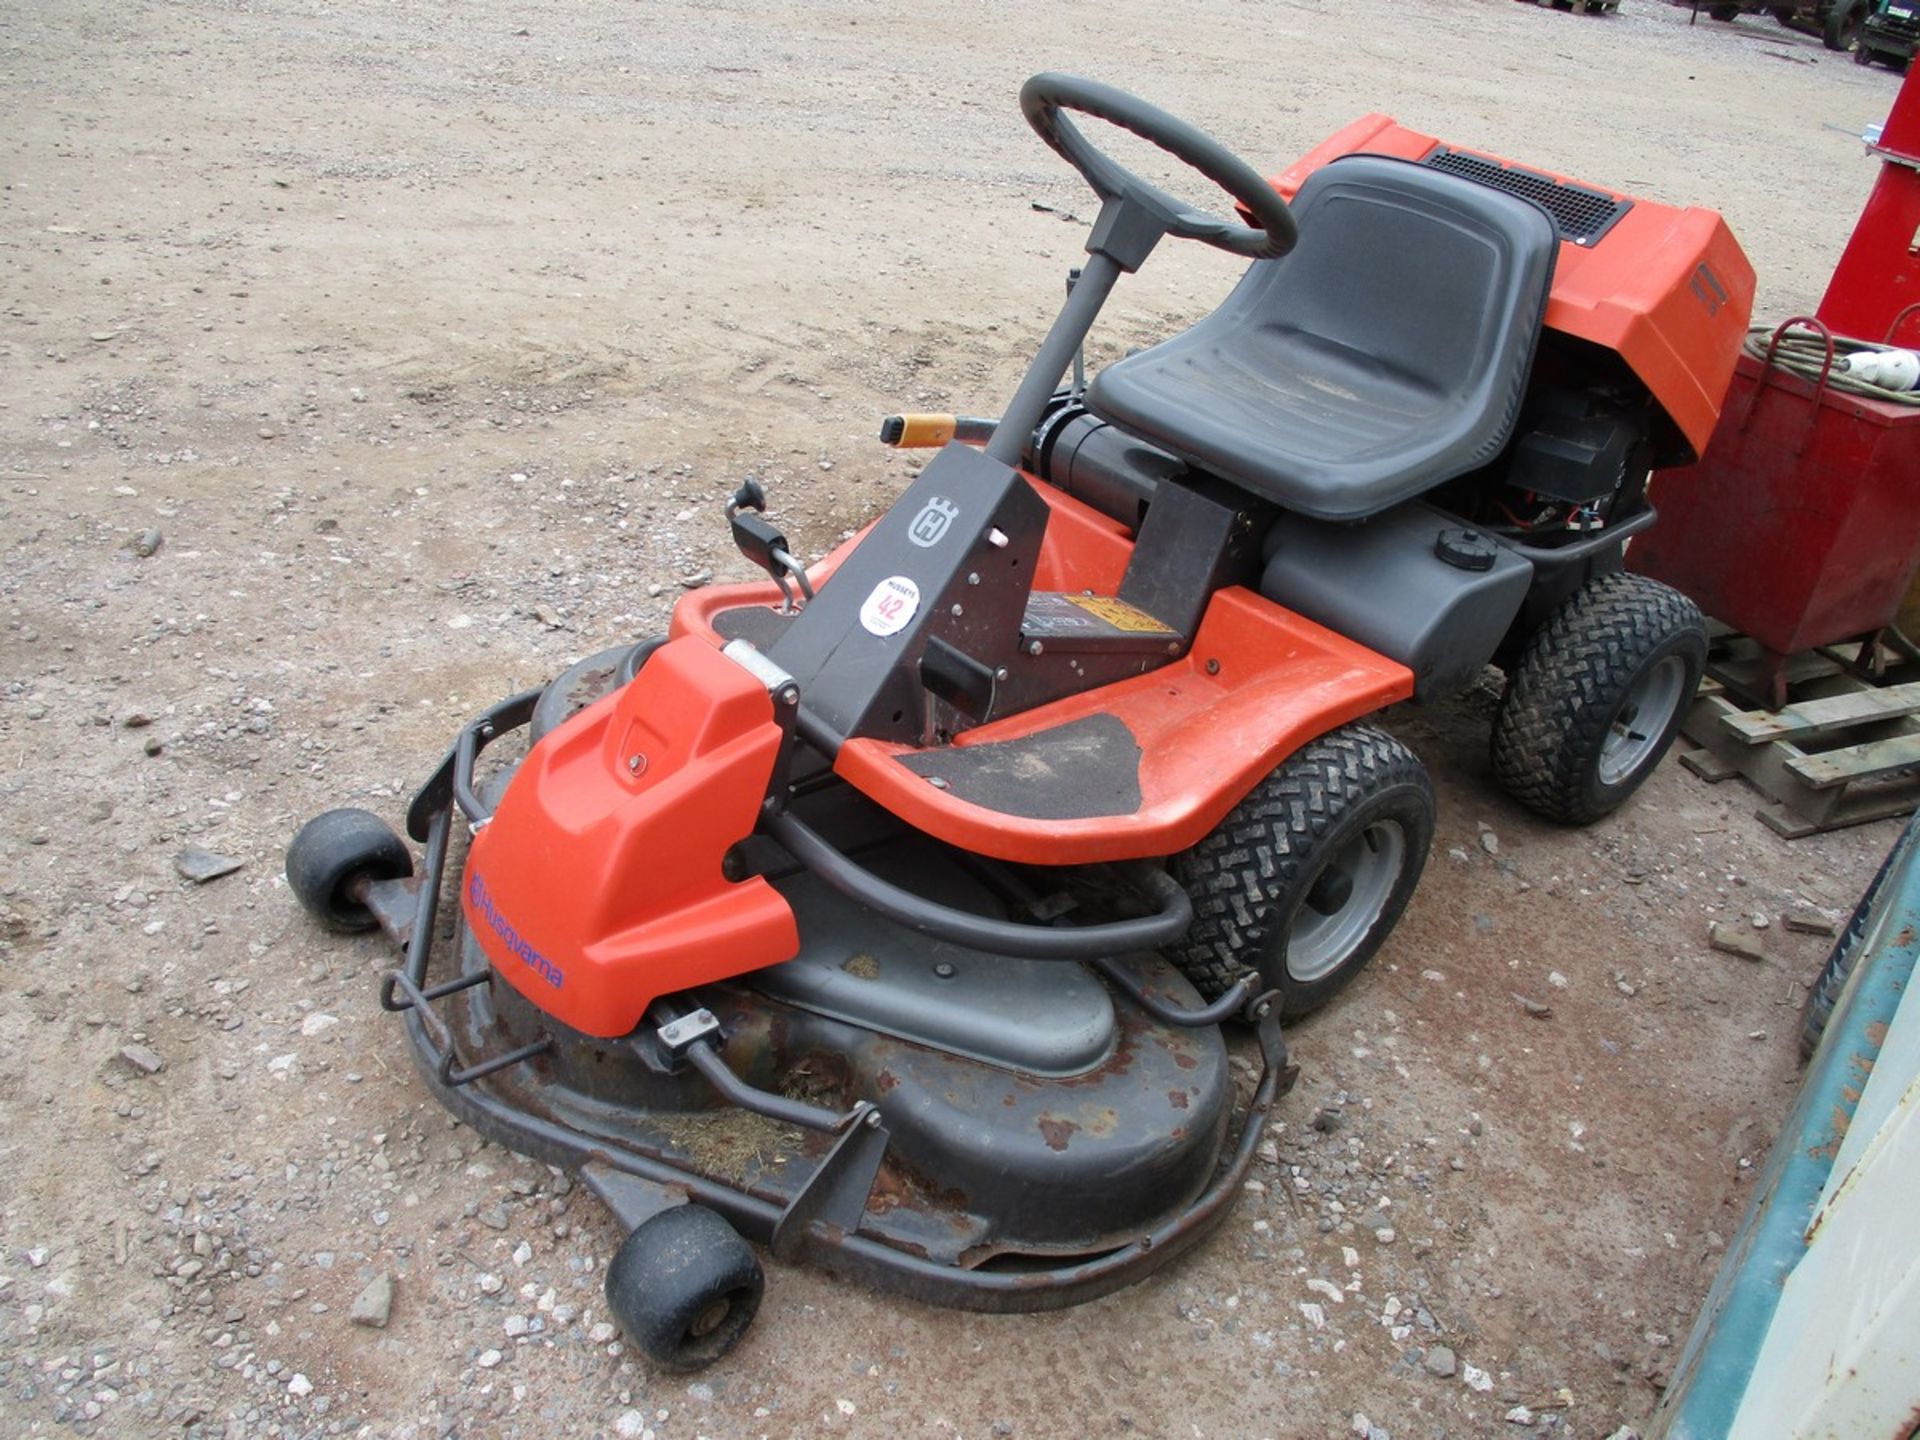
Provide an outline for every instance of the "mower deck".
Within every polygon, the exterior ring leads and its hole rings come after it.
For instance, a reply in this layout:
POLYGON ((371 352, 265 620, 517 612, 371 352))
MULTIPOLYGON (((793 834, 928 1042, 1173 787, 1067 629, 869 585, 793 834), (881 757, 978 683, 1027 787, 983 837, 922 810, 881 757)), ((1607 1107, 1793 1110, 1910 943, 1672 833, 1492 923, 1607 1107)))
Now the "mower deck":
MULTIPOLYGON (((1215 1013, 1164 960, 1141 954, 1089 970, 1013 960, 937 943, 864 913, 799 872, 774 879, 806 923, 803 953, 788 964, 681 998, 726 1038, 696 1064, 670 1064, 640 1036, 609 1040, 569 1030, 502 983, 456 908, 452 964, 436 967, 436 939, 459 813, 497 798, 506 776, 475 783, 480 751, 532 717, 533 696, 517 696, 479 717, 462 735, 410 817, 427 841, 420 875, 368 884, 363 901, 407 955, 383 985, 382 1004, 402 1013, 416 1063, 440 1102, 489 1139, 578 1173, 629 1228, 685 1200, 707 1206, 784 1258, 803 1256, 839 1273, 935 1303, 992 1312, 1071 1306, 1124 1286, 1195 1245, 1223 1218, 1252 1160, 1267 1112, 1293 1078, 1272 1007, 1255 1024, 1264 1065, 1249 1095, 1238 1097, 1215 1013), (1043 1017, 1031 1008, 1036 985, 1058 1000, 1043 1017), (892 1022, 869 992, 893 984, 892 1022), (945 976, 950 996, 928 992, 927 975, 945 976)), ((945 888, 969 888, 961 867, 924 853, 899 860, 921 874, 946 866, 945 888)))

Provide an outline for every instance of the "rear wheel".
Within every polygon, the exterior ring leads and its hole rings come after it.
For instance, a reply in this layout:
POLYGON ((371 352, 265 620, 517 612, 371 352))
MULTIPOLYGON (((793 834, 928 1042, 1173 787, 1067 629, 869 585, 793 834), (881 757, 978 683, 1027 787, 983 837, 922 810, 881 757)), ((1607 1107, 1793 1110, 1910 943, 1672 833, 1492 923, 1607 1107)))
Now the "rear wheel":
POLYGON ((1396 739, 1373 727, 1355 725, 1320 738, 1290 757, 1251 791, 1204 841, 1171 861, 1171 871, 1193 898, 1196 918, 1186 937, 1167 952, 1206 997, 1221 995, 1247 968, 1259 971, 1267 987, 1280 991, 1283 1019, 1297 1018, 1321 1007, 1363 968, 1396 923, 1418 881, 1434 831, 1432 786, 1420 762, 1396 739))
POLYGON ((1492 733, 1492 764, 1499 781, 1517 800, 1548 818, 1571 824, 1586 824, 1616 810, 1646 779, 1671 744, 1704 669, 1709 637, 1697 606, 1671 588, 1640 575, 1618 572, 1594 578, 1574 593, 1529 640, 1510 677, 1492 733))
POLYGON ((757 1312, 764 1290, 764 1275, 749 1246, 718 1213, 691 1202, 655 1214, 631 1231, 608 1266, 604 1287, 610 1309, 630 1338, 657 1366, 676 1371, 695 1371, 720 1359, 742 1338, 757 1312))
POLYGON ((1730 22, 1737 18, 1741 11, 1741 7, 1736 4, 1717 4, 1708 7, 1708 13, 1713 20, 1721 22, 1730 22))
MULTIPOLYGON (((1868 7, 1866 0, 1834 0, 1827 10, 1822 35, 1825 46, 1833 51, 1844 52, 1854 47, 1865 19, 1868 7)), ((1860 63, 1870 63, 1870 58, 1860 63)))

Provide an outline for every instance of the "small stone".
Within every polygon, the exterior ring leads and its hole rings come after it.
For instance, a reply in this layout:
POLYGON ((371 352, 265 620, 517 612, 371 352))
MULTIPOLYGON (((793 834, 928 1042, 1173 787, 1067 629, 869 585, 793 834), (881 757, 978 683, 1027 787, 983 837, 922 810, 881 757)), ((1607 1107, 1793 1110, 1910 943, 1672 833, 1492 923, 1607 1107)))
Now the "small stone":
POLYGON ((107 343, 117 338, 119 332, 112 330, 101 330, 90 333, 89 339, 96 343, 107 343))
POLYGON ((613 1340, 617 1332, 616 1328, 612 1323, 603 1321, 593 1325, 589 1331, 589 1340, 596 1344, 605 1344, 613 1340))
POLYGON ((351 1304, 349 1318, 352 1323, 372 1328, 385 1328, 389 1321, 394 1294, 394 1281, 391 1275, 383 1273, 367 1285, 351 1304))
POLYGON ((312 1382, 302 1373, 296 1373, 291 1378, 287 1387, 288 1393, 296 1398, 303 1398, 311 1394, 314 1388, 312 1382))
POLYGON ((1449 1346, 1433 1346, 1427 1351, 1423 1361, 1425 1369, 1434 1376, 1445 1379, 1453 1378, 1457 1372, 1458 1364, 1456 1354, 1449 1346))
POLYGON ((158 757, 163 751, 165 744, 156 736, 147 739, 142 747, 145 754, 150 757, 158 757))
POLYGON ((1552 1007, 1514 992, 1512 997, 1524 1012, 1532 1018, 1544 1020, 1549 1018, 1553 1015, 1552 1007))
POLYGON ((33 1247, 26 1251, 26 1258, 31 1268, 37 1269, 42 1268, 47 1264, 50 1257, 50 1251, 45 1247, 33 1247))
POLYGON ((505 1231, 509 1222, 505 1208, 498 1204, 482 1208, 475 1216, 484 1226, 497 1231, 505 1231))
POLYGON ((1490 1393, 1494 1386, 1493 1378, 1489 1373, 1470 1364, 1462 1365, 1461 1376, 1466 1385, 1477 1392, 1490 1393))
POLYGON ((502 1361, 502 1352, 496 1349, 489 1348, 481 1353, 476 1362, 480 1369, 491 1369, 497 1367, 502 1361))
POLYGON ((1716 921, 1709 924, 1708 941, 1713 949, 1730 954, 1751 962, 1760 963, 1764 958, 1764 950, 1758 938, 1737 928, 1730 924, 1716 921))
POLYGON ((277 431, 271 427, 264 426, 259 428, 257 432, 259 437, 264 440, 271 440, 277 438, 277 431))
POLYGON ((150 558, 161 548, 163 541, 162 531, 151 528, 142 532, 131 541, 129 547, 138 558, 150 558))
POLYGON ((125 717, 122 722, 123 727, 129 729, 138 729, 147 727, 153 723, 152 716, 142 711, 136 711, 125 717))
POLYGON ((504 1282, 499 1275, 491 1273, 483 1273, 477 1277, 477 1286, 484 1294, 498 1294, 504 1287, 504 1282))
POLYGON ((646 1416, 638 1409, 629 1409, 622 1412, 615 1421, 614 1428, 615 1434, 625 1440, 638 1440, 647 1429, 646 1416))
POLYGON ((1507 1411, 1504 1418, 1509 1423, 1521 1425, 1530 1425, 1534 1423, 1535 1417, 1534 1412, 1528 1407, 1524 1405, 1517 1405, 1507 1411))
POLYGON ((311 1038, 322 1034, 340 1023, 337 1017, 323 1012, 315 1012, 305 1016, 299 1027, 302 1036, 311 1038))
POLYGON ((1310 1121, 1311 1128, 1318 1132, 1330 1134, 1340 1129, 1345 1122, 1341 1110, 1329 1107, 1322 1107, 1316 1110, 1310 1121))
POLYGON ((523 1266, 530 1262, 533 1253, 530 1244, 523 1240, 513 1251, 512 1258, 517 1266, 523 1266))
POLYGON ((149 1047, 139 1044, 129 1044, 119 1050, 119 1059, 138 1074, 150 1076, 159 1073, 164 1067, 164 1062, 160 1056, 149 1047))
POLYGON ((1790 932, 1831 937, 1836 933, 1835 923, 1819 912, 1808 908, 1797 908, 1785 912, 1781 918, 1783 927, 1790 932))
POLYGON ((529 1333, 532 1324, 527 1317, 522 1315, 507 1316, 503 1323, 504 1333, 510 1338, 518 1338, 523 1337, 529 1333))
POLYGON ((182 877, 196 884, 203 884, 241 869, 245 861, 220 855, 195 847, 187 847, 177 854, 174 862, 176 870, 182 877))
POLYGON ((1479 840, 1483 851, 1490 856, 1497 856, 1499 852, 1499 840, 1497 834, 1491 830, 1485 830, 1480 833, 1479 840))
POLYGON ((1570 982, 1567 976, 1557 971, 1549 973, 1548 981, 1551 986, 1557 989, 1565 989, 1569 987, 1570 982))
POLYGON ((712 578, 712 572, 704 570, 694 574, 681 577, 678 583, 682 588, 690 590, 700 588, 708 584, 712 578))

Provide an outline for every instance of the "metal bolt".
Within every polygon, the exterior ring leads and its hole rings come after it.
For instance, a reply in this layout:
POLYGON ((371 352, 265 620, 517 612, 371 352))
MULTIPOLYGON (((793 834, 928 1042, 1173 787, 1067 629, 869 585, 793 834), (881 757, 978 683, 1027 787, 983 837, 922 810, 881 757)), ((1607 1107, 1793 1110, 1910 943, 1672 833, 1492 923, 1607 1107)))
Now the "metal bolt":
POLYGON ((868 1127, 873 1128, 877 1128, 881 1122, 881 1115, 876 1109, 868 1113, 862 1123, 868 1127))
POLYGON ((1009 678, 1009 670, 1004 666, 996 669, 995 674, 996 681, 1003 682, 1009 678))
POLYGON ((781 698, 783 703, 789 706, 797 706, 800 697, 797 688, 790 687, 782 692, 781 698))
POLYGON ((1027 648, 1027 653, 1031 656, 1040 656, 1043 652, 1043 646, 1041 641, 1037 640, 1029 641, 1027 648))
POLYGON ((1176 656, 1180 653, 1182 646, 1177 640, 1169 643, 1167 648, 1169 655, 1176 656))
POLYGON ((934 788, 944 791, 949 789, 949 782, 941 776, 929 776, 928 779, 929 784, 934 788))
POLYGON ((1205 671, 1210 676, 1216 676, 1220 673, 1221 665, 1217 658, 1209 658, 1205 664, 1205 671))
POLYGON ((637 775, 641 773, 646 764, 646 757, 641 753, 635 753, 629 757, 627 763, 630 773, 637 775))
POLYGON ((952 979, 955 974, 955 967, 949 962, 942 961, 935 964, 933 968, 936 976, 942 979, 952 979))
POLYGON ((954 603, 951 607, 950 613, 957 618, 963 614, 963 609, 962 605, 958 603, 954 603))
POLYGON ((980 584, 980 575, 976 572, 970 572, 967 576, 967 584, 971 586, 976 586, 980 584))

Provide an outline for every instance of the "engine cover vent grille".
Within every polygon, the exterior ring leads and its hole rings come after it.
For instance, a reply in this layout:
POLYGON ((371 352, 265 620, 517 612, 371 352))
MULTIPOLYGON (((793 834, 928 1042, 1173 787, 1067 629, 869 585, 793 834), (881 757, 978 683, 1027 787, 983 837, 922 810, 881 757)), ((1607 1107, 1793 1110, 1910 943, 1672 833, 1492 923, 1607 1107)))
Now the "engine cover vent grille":
POLYGON ((1632 206, 1632 200, 1614 198, 1607 194, 1516 166, 1505 165, 1484 156, 1439 146, 1422 160, 1423 164, 1538 203, 1552 216, 1562 239, 1584 247, 1594 245, 1632 206))

